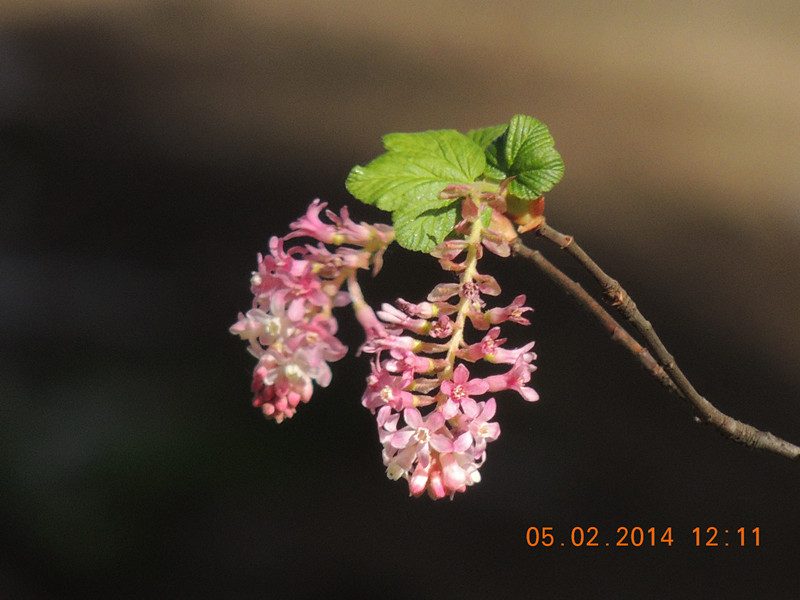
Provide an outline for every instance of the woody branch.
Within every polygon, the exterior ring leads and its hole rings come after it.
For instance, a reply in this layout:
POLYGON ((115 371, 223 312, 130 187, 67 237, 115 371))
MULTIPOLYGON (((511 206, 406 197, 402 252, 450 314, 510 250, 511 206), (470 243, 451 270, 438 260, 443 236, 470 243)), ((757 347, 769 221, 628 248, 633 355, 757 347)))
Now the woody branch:
POLYGON ((604 298, 626 319, 631 322, 644 339, 650 351, 639 344, 576 282, 565 275, 536 250, 526 246, 517 236, 511 244, 514 254, 530 261, 599 321, 611 333, 612 339, 619 342, 638 358, 647 371, 672 392, 687 401, 696 413, 698 420, 714 427, 725 436, 739 443, 794 459, 800 458, 800 447, 726 415, 698 393, 667 350, 649 321, 645 319, 630 296, 618 282, 606 274, 586 253, 571 236, 562 234, 545 223, 535 229, 538 235, 557 245, 571 255, 595 278, 602 288, 604 298))

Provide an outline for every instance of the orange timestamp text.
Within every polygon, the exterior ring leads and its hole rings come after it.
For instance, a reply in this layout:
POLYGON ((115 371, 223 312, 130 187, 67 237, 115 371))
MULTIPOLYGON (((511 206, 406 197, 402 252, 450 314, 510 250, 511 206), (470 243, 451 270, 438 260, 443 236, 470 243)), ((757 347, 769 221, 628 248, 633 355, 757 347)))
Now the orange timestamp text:
POLYGON ((760 547, 760 527, 746 528, 695 527, 691 531, 691 535, 685 534, 674 536, 672 527, 658 527, 622 526, 617 528, 613 536, 603 535, 598 527, 591 526, 587 527, 577 526, 571 528, 568 535, 565 531, 558 531, 553 527, 534 527, 527 528, 525 538, 529 547, 655 547, 659 546, 670 547, 676 542, 697 547, 760 547))

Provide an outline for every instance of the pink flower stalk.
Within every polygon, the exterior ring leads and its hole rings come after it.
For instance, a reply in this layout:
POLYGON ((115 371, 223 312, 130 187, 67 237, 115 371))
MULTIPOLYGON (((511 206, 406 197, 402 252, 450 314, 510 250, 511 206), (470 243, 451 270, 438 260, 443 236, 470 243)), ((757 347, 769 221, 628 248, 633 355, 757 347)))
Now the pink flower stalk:
POLYGON ((350 220, 345 207, 338 216, 330 211, 325 211, 332 224, 325 224, 319 214, 326 205, 315 199, 309 207, 305 215, 291 225, 293 232, 281 238, 273 236, 269 243, 269 255, 258 255, 258 269, 252 276, 253 307, 230 328, 230 332, 249 342, 248 350, 259 360, 253 372, 252 390, 254 394, 253 404, 261 408, 265 416, 280 422, 295 415, 298 404, 310 401, 314 383, 327 388, 332 378, 328 363, 341 359, 348 350, 336 336, 337 322, 332 315, 333 308, 350 303, 350 295, 341 289, 344 282, 359 269, 377 267, 384 249, 394 238, 390 227, 356 224, 350 220), (287 241, 300 236, 310 237, 322 243, 315 247, 309 245, 286 247, 287 241), (338 244, 332 252, 324 244, 338 244), (342 247, 343 242, 360 247, 342 247))
POLYGON ((419 496, 426 492, 433 499, 452 497, 480 480, 479 470, 485 461, 487 444, 500 436, 500 426, 492 420, 496 411, 496 399, 479 400, 484 395, 505 390, 515 390, 527 400, 535 399, 536 392, 527 386, 536 356, 532 351, 533 343, 514 349, 503 348, 499 325, 507 321, 530 324, 523 316, 531 308, 524 306, 525 296, 519 296, 507 307, 487 308, 484 296, 498 296, 502 290, 494 277, 477 272, 477 263, 486 248, 498 250, 499 242, 494 234, 482 228, 478 209, 470 211, 462 224, 466 239, 445 241, 432 252, 446 271, 457 273, 460 281, 437 284, 424 301, 417 304, 401 299, 370 315, 383 324, 382 330, 372 322, 362 351, 375 355, 362 403, 376 415, 383 459, 389 479, 407 479, 410 495, 419 496), (472 377, 466 365, 461 361, 511 365, 506 372, 482 377, 472 377), (479 330, 489 330, 480 341, 469 343, 465 340, 467 319, 479 330))
POLYGON ((376 418, 386 473, 391 480, 406 479, 411 496, 427 494, 434 499, 453 496, 480 481, 488 443, 500 437, 500 426, 492 420, 496 412, 496 398, 484 396, 511 389, 530 402, 539 397, 528 385, 534 366, 533 342, 518 348, 505 348, 500 326, 507 321, 528 326, 524 295, 504 307, 487 307, 486 298, 502 293, 498 280, 476 268, 485 250, 507 257, 508 247, 498 215, 505 210, 505 198, 478 182, 471 186, 451 186, 442 193, 463 197, 462 218, 455 230, 464 238, 445 241, 432 251, 444 270, 459 280, 437 284, 424 302, 414 303, 401 299, 376 311, 364 300, 356 275, 360 269, 380 270, 384 249, 395 237, 391 227, 352 222, 346 208, 338 214, 324 210, 326 205, 315 199, 287 236, 270 238, 268 255, 258 257, 258 267, 251 277, 253 305, 229 330, 248 343, 248 350, 257 360, 252 381, 253 403, 269 418, 279 422, 296 415, 297 407, 311 399, 315 385, 328 387, 332 376, 329 364, 342 358, 348 350, 338 338, 333 309, 350 303, 367 337, 359 351, 372 355, 371 370, 361 402, 376 418), (476 377, 479 361, 496 370, 500 364, 505 372, 476 377), (474 330, 485 331, 481 340, 467 341, 467 320, 474 330), (291 239, 309 237, 317 244, 290 245, 291 239))

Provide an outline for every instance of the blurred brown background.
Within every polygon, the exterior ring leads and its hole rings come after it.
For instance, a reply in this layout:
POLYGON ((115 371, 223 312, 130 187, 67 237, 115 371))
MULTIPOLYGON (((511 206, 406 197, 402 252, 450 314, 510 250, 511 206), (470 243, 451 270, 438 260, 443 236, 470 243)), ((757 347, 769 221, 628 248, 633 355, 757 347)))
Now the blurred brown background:
MULTIPOLYGON (((800 440, 800 312, 800 242, 800 6, 795 2, 383 2, 6 0, 0 8, 0 347, 2 556, 0 583, 14 597, 221 595, 286 597, 481 596, 501 588, 510 596, 578 596, 607 589, 609 597, 675 597, 708 592, 746 598, 759 589, 787 590, 800 583, 793 561, 800 529, 797 464, 741 448, 692 423, 690 412, 665 393, 545 280, 517 264, 497 266, 509 294, 525 292, 537 310, 532 328, 540 358, 534 382, 543 399, 532 407, 504 397, 498 417, 504 434, 490 451, 482 484, 449 503, 407 499, 403 487, 384 478, 371 418, 358 403, 365 364, 346 358, 337 381, 284 427, 265 422, 248 406, 249 358, 225 329, 248 304, 247 277, 269 236, 282 233, 317 195, 337 206, 351 204, 343 185, 349 167, 378 155, 383 133, 438 128, 468 129, 507 121, 515 113, 531 114, 548 124, 566 164, 566 176, 546 199, 549 222, 581 243, 632 294, 699 390, 726 412, 796 442, 800 440), (672 548, 533 550, 524 545, 526 527, 598 526, 612 539, 618 526, 672 526, 677 538, 672 548), (692 528, 762 528, 762 548, 693 548, 692 528)), ((440 275, 428 260, 396 251, 388 256, 385 277, 421 298, 440 275)), ((533 242, 591 290, 592 284, 554 249, 533 242)), ((368 284, 382 301, 399 294, 380 279, 368 284)), ((353 206, 359 218, 381 219, 379 212, 353 206)))

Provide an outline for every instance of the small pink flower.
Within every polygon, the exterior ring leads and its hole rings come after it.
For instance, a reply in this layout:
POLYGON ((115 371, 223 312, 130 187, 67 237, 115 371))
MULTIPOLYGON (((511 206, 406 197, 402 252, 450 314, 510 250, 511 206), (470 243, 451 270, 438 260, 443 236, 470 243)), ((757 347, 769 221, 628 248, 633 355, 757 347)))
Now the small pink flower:
POLYGON ((468 471, 459 463, 457 454, 453 453, 440 453, 439 459, 442 469, 442 480, 445 488, 452 496, 456 492, 465 492, 468 479, 468 471))
MULTIPOLYGON (((294 322, 304 319, 307 309, 314 310, 330 305, 331 297, 322 290, 323 283, 315 273, 311 262, 297 258, 283 251, 283 239, 274 237, 270 241, 271 256, 264 258, 259 265, 260 284, 257 290, 257 300, 263 303, 270 304, 273 297, 287 307, 286 314, 294 322)), ((293 254, 303 255, 302 251, 298 253, 293 251, 293 254)))
POLYGON ((446 240, 431 250, 430 254, 437 258, 452 261, 461 254, 467 250, 470 246, 469 242, 465 240, 455 239, 450 240, 446 240))
POLYGON ((446 302, 423 302, 416 304, 411 303, 399 297, 395 302, 398 307, 410 316, 428 319, 441 315, 451 314, 457 310, 455 306, 446 302))
POLYGON ((480 299, 480 293, 493 296, 499 295, 501 290, 498 283, 493 276, 475 273, 474 277, 475 281, 469 281, 463 284, 451 283, 446 283, 438 284, 429 294, 427 298, 429 302, 444 302, 457 295, 470 301, 475 303, 478 307, 482 307, 485 303, 480 299))
POLYGON ((449 495, 452 497, 456 492, 462 492, 466 490, 467 478, 466 470, 460 467, 455 456, 450 454, 431 457, 430 463, 426 465, 417 464, 409 478, 409 491, 412 496, 419 497, 426 491, 431 499, 435 500, 443 498, 449 495))
POLYGON ((337 327, 337 322, 335 318, 317 314, 309 320, 296 325, 297 336, 283 336, 289 347, 305 347, 311 352, 318 354, 326 361, 338 361, 346 355, 348 349, 335 335, 337 327))
POLYGON ((409 371, 397 376, 382 368, 377 360, 372 362, 372 372, 367 381, 367 387, 362 398, 362 404, 373 412, 387 405, 397 412, 414 405, 414 396, 407 390, 412 380, 412 375, 409 371))
POLYGON ((434 463, 433 465, 429 464, 425 465, 417 464, 409 478, 409 491, 412 496, 418 497, 423 494, 428 487, 432 490, 431 496, 434 500, 446 496, 441 480, 440 474, 434 478, 435 484, 431 479, 431 467, 434 467, 434 471, 438 473, 438 464, 434 463))
POLYGON ((239 312, 239 317, 237 322, 228 329, 230 333, 240 336, 244 340, 248 340, 253 346, 260 340, 262 344, 267 345, 273 342, 284 328, 279 318, 260 309, 255 308, 250 310, 245 314, 239 312))
POLYGON ((400 358, 400 354, 409 353, 415 354, 444 352, 448 349, 446 345, 429 342, 424 342, 416 339, 410 336, 402 335, 387 335, 380 337, 376 337, 368 341, 363 345, 362 349, 369 353, 377 353, 384 350, 395 351, 399 354, 395 358, 400 358))
POLYGON ((395 348, 390 351, 391 359, 385 361, 386 368, 390 371, 396 373, 410 372, 416 374, 431 374, 442 370, 447 366, 445 359, 436 359, 424 356, 419 356, 410 350, 395 348))
POLYGON ((453 283, 443 283, 438 285, 428 294, 427 301, 435 303, 443 302, 459 294, 462 290, 461 284, 453 283))
POLYGON ((490 275, 477 273, 476 272, 475 277, 476 284, 480 293, 493 296, 500 295, 501 289, 495 278, 490 275))
POLYGON ((485 379, 489 385, 488 391, 495 392, 505 390, 513 390, 518 392, 527 401, 535 401, 539 399, 538 393, 530 387, 524 386, 530 379, 532 371, 536 370, 536 367, 527 362, 522 354, 507 373, 499 375, 493 375, 486 378, 485 379))
POLYGON ((462 271, 466 268, 464 262, 456 262, 455 259, 465 251, 469 246, 468 241, 455 239, 453 240, 447 240, 438 245, 431 251, 431 255, 437 258, 442 268, 448 271, 462 271))
POLYGON ((418 334, 427 334, 431 327, 430 322, 425 319, 417 319, 413 318, 397 308, 385 302, 377 313, 377 316, 386 324, 399 326, 400 328, 405 329, 418 334))
POLYGON ((393 229, 385 225, 368 225, 364 223, 357 224, 350 219, 347 207, 343 207, 338 216, 330 210, 326 211, 326 216, 331 220, 331 224, 324 223, 320 218, 320 213, 328 204, 316 199, 310 205, 305 215, 291 224, 292 233, 288 234, 284 239, 289 239, 302 236, 310 237, 327 244, 350 244, 364 247, 377 242, 385 246, 392 242, 394 235, 393 229))
POLYGON ((473 362, 479 360, 483 360, 493 363, 514 364, 520 356, 522 357, 529 363, 536 359, 536 354, 530 351, 536 343, 531 342, 522 347, 514 349, 506 349, 501 347, 507 338, 499 338, 500 331, 500 327, 493 327, 484 337, 481 342, 468 346, 460 351, 460 356, 466 360, 473 362))
POLYGON ((446 419, 450 419, 458 413, 460 403, 464 400, 469 398, 473 395, 479 395, 484 393, 489 389, 489 385, 484 379, 475 379, 469 380, 469 371, 463 364, 459 364, 454 371, 452 380, 444 380, 441 384, 440 390, 447 398, 441 408, 443 414, 446 419))
MULTIPOLYGON (((474 454, 471 450, 472 444, 472 436, 468 433, 464 433, 453 439, 443 436, 434 439, 431 443, 434 452, 431 459, 430 466, 427 470, 427 488, 430 498, 438 499, 448 495, 453 496, 458 492, 466 492, 466 487, 479 480, 478 469, 480 465, 475 462, 474 454)), ((416 491, 412 489, 412 494, 416 491)))
POLYGON ((384 447, 383 457, 387 470, 387 474, 398 475, 408 477, 411 473, 415 466, 426 470, 431 461, 431 445, 437 443, 441 443, 440 438, 446 438, 444 431, 444 417, 437 411, 431 412, 424 418, 416 408, 406 408, 403 412, 403 418, 407 425, 401 429, 395 431, 396 422, 387 421, 380 433, 381 441, 384 447))
POLYGON ((444 425, 444 417, 439 413, 434 411, 423 417, 417 408, 409 407, 403 411, 403 418, 407 424, 404 428, 394 433, 389 440, 389 444, 395 449, 415 448, 418 457, 427 465, 429 452, 429 446, 431 442, 437 435, 441 436, 441 430, 444 425))
POLYGON ((510 256, 511 250, 509 243, 502 235, 490 229, 486 229, 483 233, 482 242, 483 246, 493 253, 504 258, 510 256))
POLYGON ((484 330, 489 328, 489 326, 501 323, 507 321, 512 321, 524 325, 530 325, 530 321, 522 315, 526 312, 534 309, 524 305, 526 299, 525 295, 519 295, 513 300, 511 304, 505 307, 499 307, 490 309, 484 312, 473 312, 468 315, 473 325, 478 329, 484 330))
POLYGON ((497 423, 489 422, 496 412, 496 404, 493 397, 485 402, 477 402, 471 399, 462 401, 461 406, 462 413, 458 418, 458 427, 468 432, 474 441, 476 457, 480 455, 485 451, 487 443, 496 440, 500 434, 500 427, 497 423))
POLYGON ((332 225, 324 223, 319 217, 320 213, 328 205, 316 198, 309 206, 305 215, 289 225, 293 231, 286 236, 286 239, 303 236, 311 237, 325 243, 333 243, 334 237, 337 233, 337 228, 332 225))
POLYGON ((453 321, 445 315, 440 315, 436 321, 432 323, 428 335, 434 338, 438 339, 451 337, 453 332, 453 321))

